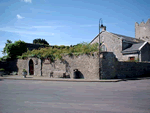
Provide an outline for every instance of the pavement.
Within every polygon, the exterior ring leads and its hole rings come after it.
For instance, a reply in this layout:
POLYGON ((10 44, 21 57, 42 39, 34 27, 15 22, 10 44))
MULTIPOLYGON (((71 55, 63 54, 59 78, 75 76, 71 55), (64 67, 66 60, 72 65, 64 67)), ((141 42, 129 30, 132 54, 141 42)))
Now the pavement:
POLYGON ((134 80, 118 82, 68 82, 46 81, 42 81, 20 80, 14 80, 4 79, 0 81, 0 113, 150 113, 150 80, 134 80))
POLYGON ((136 78, 132 78, 118 79, 101 79, 103 80, 93 79, 89 80, 85 79, 77 79, 63 78, 54 78, 39 76, 40 77, 36 76, 26 76, 26 78, 22 77, 24 76, 18 75, 5 75, 2 77, 0 77, 0 79, 4 79, 19 80, 30 80, 45 81, 59 81, 74 82, 117 82, 131 80, 141 80, 150 79, 150 77, 146 77, 136 78))

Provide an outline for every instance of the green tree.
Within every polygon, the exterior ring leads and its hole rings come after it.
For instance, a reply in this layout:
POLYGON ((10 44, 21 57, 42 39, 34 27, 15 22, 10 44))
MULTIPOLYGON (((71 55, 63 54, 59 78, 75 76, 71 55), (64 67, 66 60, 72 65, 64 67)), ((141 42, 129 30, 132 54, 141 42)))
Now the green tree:
POLYGON ((21 54, 27 51, 26 43, 24 41, 18 40, 20 41, 15 41, 13 44, 12 41, 8 40, 7 39, 7 43, 5 44, 5 48, 4 46, 2 53, 3 51, 3 54, 7 54, 8 57, 12 58, 16 58, 18 56, 23 55, 21 54))
POLYGON ((33 42, 33 44, 42 44, 45 45, 43 44, 48 45, 50 44, 44 39, 34 39, 33 42))
POLYGON ((2 53, 5 54, 6 54, 6 49, 8 45, 12 43, 12 41, 11 40, 7 40, 7 43, 5 43, 5 47, 3 49, 2 53))
POLYGON ((12 41, 11 40, 7 40, 7 43, 5 44, 12 43, 12 41))

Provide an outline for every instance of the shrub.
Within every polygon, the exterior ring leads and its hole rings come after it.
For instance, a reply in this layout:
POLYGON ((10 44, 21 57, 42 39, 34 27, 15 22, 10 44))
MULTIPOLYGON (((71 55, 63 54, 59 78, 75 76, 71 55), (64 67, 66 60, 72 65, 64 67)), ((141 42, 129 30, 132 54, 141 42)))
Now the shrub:
POLYGON ((17 75, 17 72, 12 72, 13 75, 17 75))
POLYGON ((0 68, 0 71, 5 71, 5 69, 4 68, 0 68))
POLYGON ((8 56, 4 56, 0 58, 0 61, 6 61, 11 58, 7 55, 8 56))
POLYGON ((24 69, 23 68, 23 72, 27 72, 26 73, 28 72, 24 69))

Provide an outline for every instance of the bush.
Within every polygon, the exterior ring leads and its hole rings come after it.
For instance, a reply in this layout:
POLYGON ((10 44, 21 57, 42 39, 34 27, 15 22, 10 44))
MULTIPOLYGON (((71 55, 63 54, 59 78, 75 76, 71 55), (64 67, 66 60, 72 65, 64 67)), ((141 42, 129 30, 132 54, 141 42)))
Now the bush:
POLYGON ((0 68, 0 71, 5 71, 5 69, 4 68, 0 68))
POLYGON ((17 75, 17 72, 12 72, 13 75, 17 75))
POLYGON ((26 73, 28 72, 24 69, 23 68, 23 72, 27 72, 26 73))
POLYGON ((0 58, 0 61, 6 61, 11 58, 7 55, 8 56, 4 56, 0 58))

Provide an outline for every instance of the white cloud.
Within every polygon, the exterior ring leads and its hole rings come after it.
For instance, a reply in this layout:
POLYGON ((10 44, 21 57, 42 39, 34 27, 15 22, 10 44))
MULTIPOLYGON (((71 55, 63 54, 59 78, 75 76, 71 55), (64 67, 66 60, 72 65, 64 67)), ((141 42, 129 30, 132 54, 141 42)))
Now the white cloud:
POLYGON ((27 30, 16 29, 11 27, 3 27, 5 28, 0 28, 0 31, 10 32, 15 33, 22 35, 26 35, 24 34, 29 35, 43 36, 49 36, 54 35, 54 33, 46 32, 33 31, 27 30))
POLYGON ((18 19, 23 19, 25 17, 23 17, 18 14, 16 15, 18 19))
POLYGON ((30 2, 28 3, 32 3, 32 0, 20 0, 25 2, 27 3, 30 2))
POLYGON ((64 26, 31 26, 34 28, 55 28, 62 27, 66 27, 64 26))

